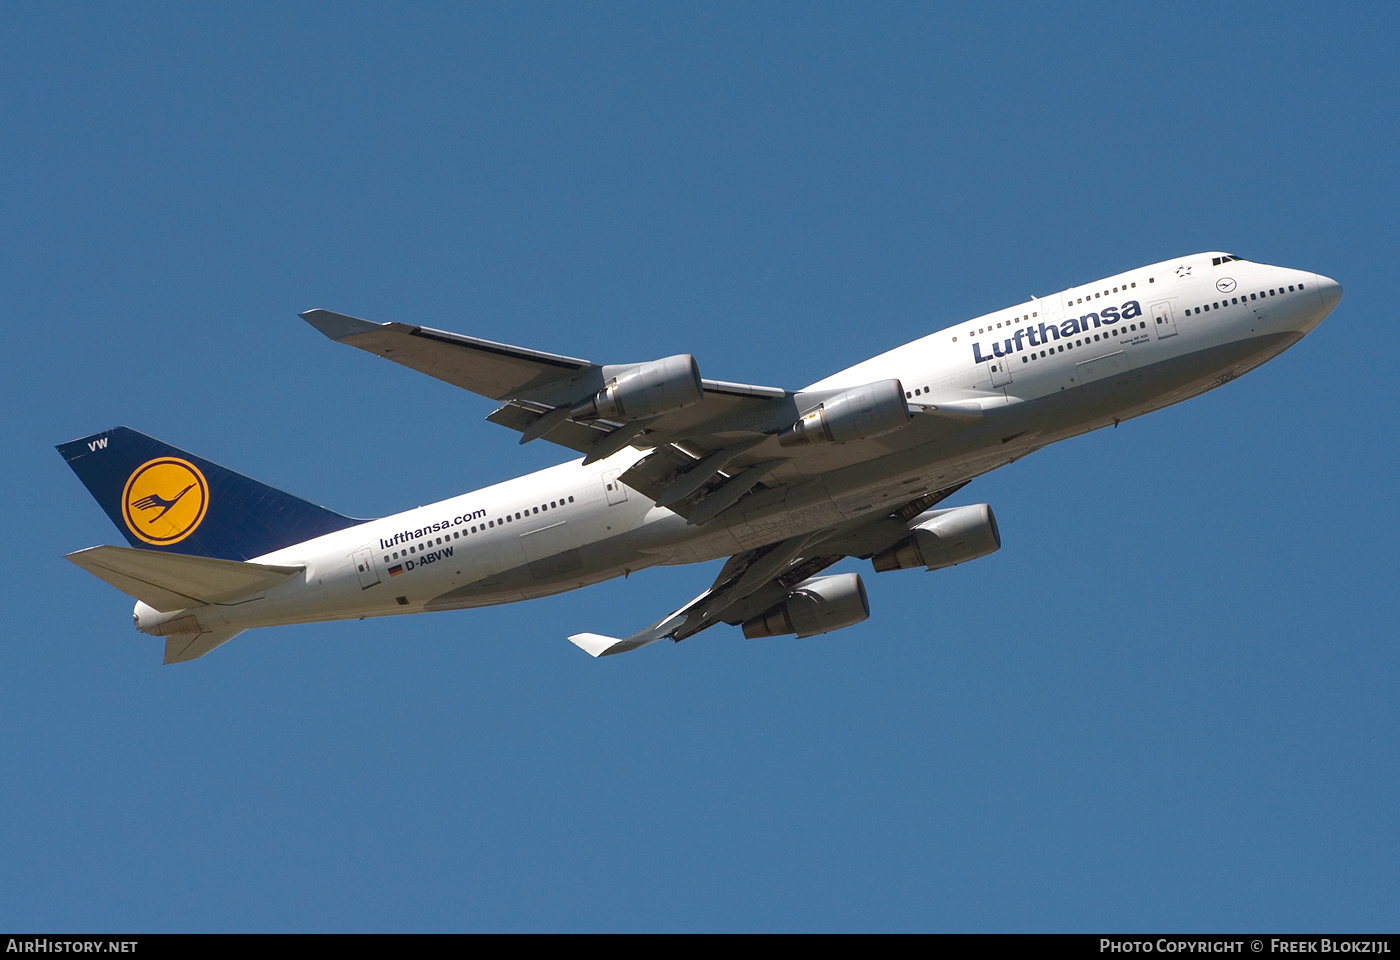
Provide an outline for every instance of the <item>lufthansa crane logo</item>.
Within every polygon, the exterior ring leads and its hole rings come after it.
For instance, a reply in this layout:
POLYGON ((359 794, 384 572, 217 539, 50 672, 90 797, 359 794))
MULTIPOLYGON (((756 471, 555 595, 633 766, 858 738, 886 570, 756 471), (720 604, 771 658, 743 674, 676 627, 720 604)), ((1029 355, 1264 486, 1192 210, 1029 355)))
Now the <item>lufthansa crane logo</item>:
POLYGON ((122 500, 123 518, 128 529, 140 540, 155 545, 169 545, 183 540, 197 529, 204 518, 208 507, 209 493, 206 479, 194 465, 185 460, 172 457, 164 457, 148 461, 135 470, 126 483, 122 500))

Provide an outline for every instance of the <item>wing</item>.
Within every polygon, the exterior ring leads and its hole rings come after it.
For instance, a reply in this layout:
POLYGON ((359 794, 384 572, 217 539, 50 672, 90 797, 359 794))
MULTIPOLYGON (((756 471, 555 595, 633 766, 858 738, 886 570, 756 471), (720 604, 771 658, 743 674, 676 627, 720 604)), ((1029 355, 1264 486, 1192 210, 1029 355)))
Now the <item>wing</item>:
POLYGON ((324 335, 504 404, 487 419, 522 433, 521 443, 542 437, 585 454, 588 461, 601 459, 630 445, 654 447, 689 439, 707 452, 744 439, 761 438, 788 426, 797 415, 793 393, 784 389, 701 379, 693 358, 686 355, 645 363, 604 365, 403 323, 376 323, 316 308, 301 316, 324 335))
MULTIPOLYGON (((326 336, 503 403, 486 419, 520 432, 522 444, 541 437, 583 453, 585 464, 606 458, 629 446, 652 450, 621 475, 622 482, 697 526, 737 509, 781 507, 789 489, 827 471, 888 453, 881 440, 804 445, 790 436, 828 399, 851 406, 883 397, 880 416, 894 419, 873 435, 904 425, 919 408, 908 406, 900 381, 890 380, 847 391, 794 392, 778 388, 702 379, 693 356, 683 355, 647 362, 605 365, 402 323, 377 323, 319 309, 301 315, 326 336), (844 396, 864 391, 869 395, 858 398, 844 396)), ((925 443, 980 419, 981 409, 965 409, 924 407, 940 425, 899 442, 925 443)))
POLYGON ((300 316, 330 339, 356 347, 488 398, 502 400, 525 396, 550 395, 550 386, 571 393, 570 385, 579 384, 580 390, 592 383, 599 366, 586 361, 400 323, 376 323, 320 309, 312 309, 300 316))
POLYGON ((872 521, 868 518, 789 539, 730 557, 709 589, 679 609, 637 633, 622 639, 591 633, 574 634, 569 640, 594 657, 626 652, 666 638, 678 642, 719 623, 744 624, 772 610, 799 587, 847 556, 868 558, 909 536, 911 521, 967 484, 963 483, 907 501, 895 511, 872 521))

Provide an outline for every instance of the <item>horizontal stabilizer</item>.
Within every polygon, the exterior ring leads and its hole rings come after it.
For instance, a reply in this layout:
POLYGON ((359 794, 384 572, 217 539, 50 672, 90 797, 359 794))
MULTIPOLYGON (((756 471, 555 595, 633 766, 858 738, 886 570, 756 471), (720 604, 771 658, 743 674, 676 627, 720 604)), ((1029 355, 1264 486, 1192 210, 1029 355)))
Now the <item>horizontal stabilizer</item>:
POLYGON ((165 664, 189 661, 203 656, 224 643, 242 633, 243 629, 218 632, 208 632, 191 635, 174 635, 167 638, 164 660, 165 664))
POLYGON ((249 597, 283 582, 305 571, 302 566, 280 566, 193 556, 107 545, 89 548, 67 555, 67 559, 125 593, 164 613, 197 605, 221 603, 249 597))

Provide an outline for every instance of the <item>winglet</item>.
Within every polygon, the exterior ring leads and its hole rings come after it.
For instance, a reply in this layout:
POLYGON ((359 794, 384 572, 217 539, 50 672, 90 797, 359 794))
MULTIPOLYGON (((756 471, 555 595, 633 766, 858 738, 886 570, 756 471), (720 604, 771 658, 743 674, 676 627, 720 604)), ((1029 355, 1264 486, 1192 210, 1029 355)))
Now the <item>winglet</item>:
POLYGON ((320 308, 305 311, 299 315, 324 335, 335 341, 342 341, 354 335, 374 331, 388 325, 352 317, 320 308))
POLYGON ((655 635, 655 630, 647 630, 626 639, 620 639, 596 634, 586 633, 569 636, 570 641, 594 657, 608 656, 633 650, 661 639, 662 635, 655 635))
POLYGON ((569 637, 570 641, 593 657, 598 657, 608 654, 611 648, 624 643, 619 639, 591 633, 581 633, 569 637))

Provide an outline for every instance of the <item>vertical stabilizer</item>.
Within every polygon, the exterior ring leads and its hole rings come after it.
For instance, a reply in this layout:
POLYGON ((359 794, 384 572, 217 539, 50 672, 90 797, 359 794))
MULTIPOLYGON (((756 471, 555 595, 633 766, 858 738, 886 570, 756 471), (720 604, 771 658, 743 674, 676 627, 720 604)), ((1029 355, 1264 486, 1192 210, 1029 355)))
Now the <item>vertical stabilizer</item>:
POLYGON ((57 446, 58 451, 133 547, 229 560, 245 560, 363 522, 310 503, 126 427, 120 427, 57 446))

